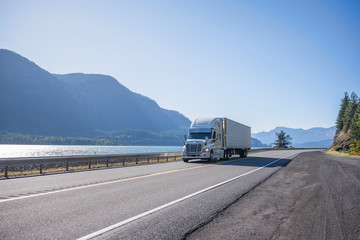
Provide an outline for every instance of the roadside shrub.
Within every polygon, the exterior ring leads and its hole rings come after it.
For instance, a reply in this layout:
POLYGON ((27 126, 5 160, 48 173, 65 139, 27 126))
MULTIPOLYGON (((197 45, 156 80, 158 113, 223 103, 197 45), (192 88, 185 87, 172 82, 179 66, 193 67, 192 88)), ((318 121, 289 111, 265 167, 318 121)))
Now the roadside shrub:
POLYGON ((352 155, 360 155, 360 140, 354 139, 354 143, 350 145, 350 150, 349 154, 352 155))

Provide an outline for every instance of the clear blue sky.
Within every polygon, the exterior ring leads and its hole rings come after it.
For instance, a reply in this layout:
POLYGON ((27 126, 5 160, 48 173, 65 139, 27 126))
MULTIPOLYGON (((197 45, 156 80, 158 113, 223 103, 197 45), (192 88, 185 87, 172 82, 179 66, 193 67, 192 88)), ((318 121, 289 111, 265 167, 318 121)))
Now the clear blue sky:
POLYGON ((360 95, 360 1, 309 1, 305 0, 293 1, 158 1, 88 1, 34 1, 0 0, 0 47, 12 50, 28 58, 52 73, 71 73, 76 72, 109 74, 131 90, 154 99, 161 107, 176 110, 193 120, 198 117, 215 116, 224 116, 251 126, 252 132, 267 131, 277 126, 283 126, 296 128, 329 127, 334 125, 343 93, 354 91, 360 95))

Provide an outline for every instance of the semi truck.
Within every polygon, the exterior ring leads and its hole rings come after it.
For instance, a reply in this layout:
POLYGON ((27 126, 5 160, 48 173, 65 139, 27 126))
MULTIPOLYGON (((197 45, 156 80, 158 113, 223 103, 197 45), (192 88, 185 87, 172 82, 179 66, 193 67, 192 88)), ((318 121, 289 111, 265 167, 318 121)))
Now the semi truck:
POLYGON ((251 128, 248 126, 226 118, 214 117, 216 118, 197 118, 191 125, 187 135, 185 135, 184 141, 184 145, 182 149, 182 158, 185 163, 192 159, 206 159, 212 161, 219 159, 227 159, 233 155, 238 154, 242 157, 247 157, 248 152, 251 148, 251 128))

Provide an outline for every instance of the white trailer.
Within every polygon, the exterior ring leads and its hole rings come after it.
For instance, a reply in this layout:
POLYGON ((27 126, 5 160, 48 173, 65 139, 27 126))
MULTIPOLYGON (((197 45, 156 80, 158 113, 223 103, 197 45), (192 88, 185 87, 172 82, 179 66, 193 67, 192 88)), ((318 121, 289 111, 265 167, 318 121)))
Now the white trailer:
POLYGON ((223 118, 224 138, 224 148, 229 149, 245 149, 249 150, 251 147, 251 128, 243 124, 234 121, 227 118, 223 118))
POLYGON ((225 159, 230 157, 234 154, 238 154, 242 157, 246 157, 248 152, 251 148, 251 128, 245 125, 226 118, 198 118, 191 124, 182 152, 182 157, 185 162, 189 161, 191 159, 208 159, 212 161, 216 159, 225 159))

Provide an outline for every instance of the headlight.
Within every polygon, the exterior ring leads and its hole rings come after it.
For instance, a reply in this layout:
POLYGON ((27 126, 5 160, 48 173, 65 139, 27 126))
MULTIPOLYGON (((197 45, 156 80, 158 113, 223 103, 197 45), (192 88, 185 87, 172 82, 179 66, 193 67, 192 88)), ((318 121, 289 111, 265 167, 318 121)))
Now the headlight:
POLYGON ((209 148, 206 148, 202 151, 204 152, 208 152, 209 150, 209 148))
POLYGON ((182 150, 182 152, 185 152, 185 147, 183 147, 182 150))

